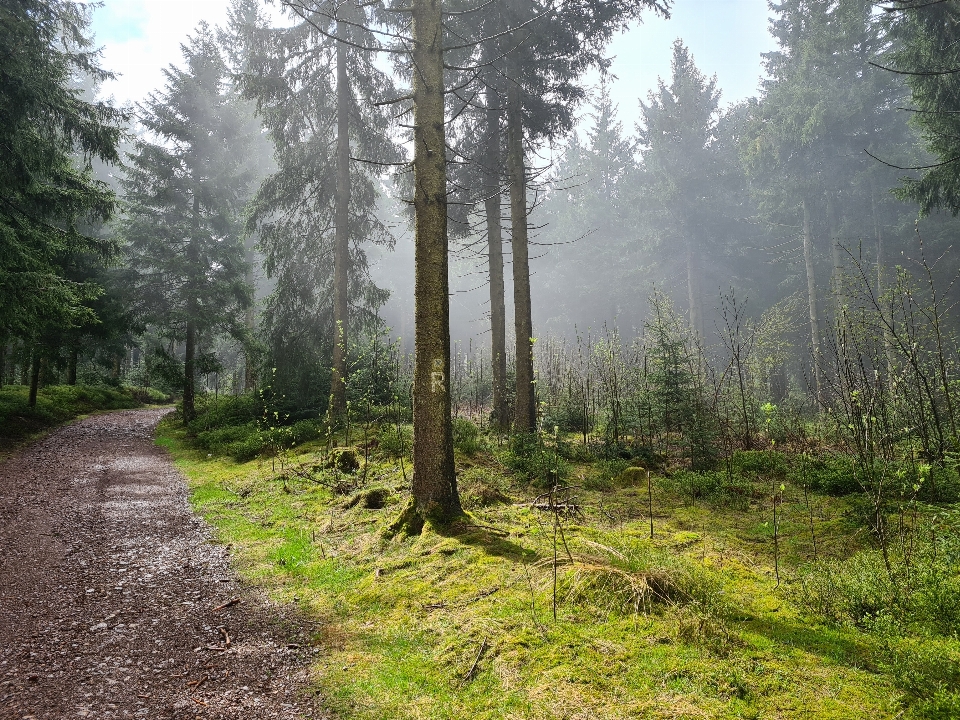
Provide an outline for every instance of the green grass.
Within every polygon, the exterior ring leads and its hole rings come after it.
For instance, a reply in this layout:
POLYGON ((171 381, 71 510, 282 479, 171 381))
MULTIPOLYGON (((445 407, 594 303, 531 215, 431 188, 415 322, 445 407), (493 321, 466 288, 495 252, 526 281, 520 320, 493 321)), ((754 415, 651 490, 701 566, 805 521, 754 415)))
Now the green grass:
POLYGON ((7 386, 0 389, 0 450, 7 450, 41 432, 79 416, 98 411, 139 407, 142 400, 153 398, 140 393, 140 399, 135 395, 135 389, 77 385, 73 386, 50 386, 42 388, 38 391, 36 406, 31 408, 28 403, 30 389, 26 386, 7 386))
MULTIPOLYGON (((563 539, 557 546, 555 619, 553 517, 531 508, 529 501, 542 491, 520 486, 492 451, 477 443, 457 455, 471 509, 466 520, 442 531, 428 526, 422 535, 390 537, 386 530, 409 499, 398 459, 374 453, 365 467, 367 485, 389 490, 385 507, 372 510, 330 491, 322 449, 241 463, 193 448, 184 430, 169 420, 161 424, 159 443, 170 449, 191 484, 193 506, 218 530, 220 542, 231 544, 238 569, 278 601, 295 603, 318 623, 313 681, 336 717, 358 719, 751 718, 949 718, 956 698, 947 684, 952 676, 917 655, 918 638, 905 633, 881 633, 809 614, 794 592, 817 546, 818 557, 839 560, 871 548, 869 534, 851 521, 852 498, 804 492, 792 484, 780 458, 737 458, 751 472, 772 474, 727 488, 720 478, 709 479, 705 492, 665 478, 653 481, 655 538, 650 541, 646 486, 619 487, 612 468, 595 464, 570 465, 569 472, 585 489, 575 491, 585 516, 562 520, 563 539), (770 492, 784 483, 779 520, 780 586, 775 579, 770 492)), ((960 655, 957 638, 934 637, 939 657, 960 655)))

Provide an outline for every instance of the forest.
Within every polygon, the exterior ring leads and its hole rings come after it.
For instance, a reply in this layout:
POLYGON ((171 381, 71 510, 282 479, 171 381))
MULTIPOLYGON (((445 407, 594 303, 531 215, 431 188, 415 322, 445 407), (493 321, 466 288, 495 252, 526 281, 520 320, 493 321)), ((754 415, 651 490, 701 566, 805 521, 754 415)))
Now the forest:
POLYGON ((104 68, 90 25, 93 6, 72 0, 0 0, 0 434, 4 453, 79 414, 154 404, 171 406, 156 435, 188 480, 191 506, 212 525, 245 579, 319 622, 314 687, 337 718, 960 718, 960 315, 957 310, 960 214, 960 4, 952 0, 769 0, 769 31, 777 47, 760 59, 764 76, 754 98, 725 104, 716 77, 676 38, 668 77, 636 92, 641 119, 625 128, 610 93, 610 43, 625 28, 670 13, 682 0, 231 0, 226 24, 199 24, 181 43, 182 56, 143 103, 117 107, 101 88, 120 68, 104 68))

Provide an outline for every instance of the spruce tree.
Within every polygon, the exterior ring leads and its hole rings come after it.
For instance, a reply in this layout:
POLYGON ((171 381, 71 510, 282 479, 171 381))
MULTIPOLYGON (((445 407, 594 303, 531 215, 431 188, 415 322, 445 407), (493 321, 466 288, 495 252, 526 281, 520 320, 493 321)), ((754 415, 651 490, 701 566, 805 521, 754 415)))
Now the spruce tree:
POLYGON ((960 10, 955 3, 947 2, 934 3, 911 0, 893 0, 885 7, 892 22, 892 34, 897 44, 889 65, 909 86, 913 104, 911 122, 920 133, 925 149, 932 154, 934 161, 916 169, 921 171, 919 177, 906 177, 899 192, 900 197, 917 202, 925 214, 940 208, 956 215, 960 212, 960 71, 960 10))
POLYGON ((389 134, 392 123, 388 111, 375 103, 394 94, 389 76, 373 65, 373 51, 362 48, 375 43, 366 25, 372 22, 370 6, 351 0, 347 2, 308 2, 289 9, 293 25, 281 28, 258 27, 250 28, 251 56, 242 80, 245 96, 256 101, 260 115, 273 140, 277 169, 262 184, 253 202, 249 226, 258 233, 268 275, 276 279, 276 289, 264 308, 272 364, 278 368, 278 380, 303 396, 330 397, 335 418, 344 413, 347 397, 347 350, 352 339, 375 319, 372 311, 386 300, 387 294, 373 285, 367 274, 366 242, 392 246, 392 235, 376 214, 380 177, 389 165, 399 160, 399 152, 389 134), (323 390, 318 375, 330 375, 323 390))
POLYGON ((244 253, 241 238, 241 212, 250 172, 244 162, 249 126, 247 112, 227 83, 227 68, 211 29, 203 22, 182 48, 185 68, 169 67, 164 71, 167 82, 164 90, 153 94, 140 108, 140 121, 155 140, 140 139, 132 156, 125 185, 129 209, 123 232, 130 266, 135 272, 141 312, 146 321, 168 329, 184 346, 183 416, 186 423, 195 416, 195 376, 197 372, 198 340, 201 334, 219 329, 238 334, 243 330, 239 312, 250 302, 245 280, 244 253))
POLYGON ((681 40, 674 42, 669 85, 660 79, 657 91, 649 93, 649 103, 641 103, 642 113, 640 136, 644 170, 657 208, 662 210, 661 230, 681 246, 685 254, 690 328, 700 336, 704 335, 702 269, 713 212, 708 210, 717 189, 719 169, 712 147, 718 115, 719 92, 714 78, 708 80, 698 68, 681 40))
POLYGON ((32 338, 42 323, 71 327, 95 320, 89 303, 103 290, 90 278, 79 280, 67 276, 71 257, 85 253, 102 261, 116 252, 116 243, 88 230, 114 213, 115 196, 107 184, 94 178, 90 165, 97 159, 113 164, 120 162, 117 151, 124 115, 104 102, 87 102, 75 81, 82 76, 98 82, 111 76, 98 65, 98 58, 85 34, 89 17, 83 4, 63 0, 0 0, 0 145, 3 149, 3 161, 0 165, 0 305, 0 344, 10 337, 32 338))

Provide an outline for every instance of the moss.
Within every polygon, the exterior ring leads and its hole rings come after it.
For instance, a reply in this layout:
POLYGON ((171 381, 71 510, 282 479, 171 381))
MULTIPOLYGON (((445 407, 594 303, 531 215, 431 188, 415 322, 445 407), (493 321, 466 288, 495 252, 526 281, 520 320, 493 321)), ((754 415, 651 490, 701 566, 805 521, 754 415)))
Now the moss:
MULTIPOLYGON (((413 718, 635 718, 639 717, 784 718, 892 718, 904 709, 951 701, 931 695, 927 663, 896 666, 880 639, 855 628, 833 626, 806 614, 773 580, 772 537, 764 526, 768 513, 763 503, 708 508, 661 483, 654 483, 655 537, 649 540, 645 471, 642 486, 577 491, 584 518, 559 518, 563 535, 554 546, 554 516, 529 507, 534 494, 495 468, 495 459, 479 450, 461 479, 464 489, 487 479, 512 502, 474 503, 469 514, 444 525, 425 523, 413 507, 401 468, 384 452, 365 468, 370 480, 346 503, 326 486, 291 474, 287 494, 259 462, 237 463, 190 449, 182 431, 164 422, 161 439, 191 482, 193 505, 217 527, 221 542, 233 544, 233 558, 246 577, 263 586, 277 602, 297 602, 323 626, 313 678, 335 715, 346 719, 413 718), (386 510, 367 506, 366 498, 387 492, 386 510), (909 690, 896 676, 901 670, 912 678, 909 690)), ((781 572, 788 580, 812 557, 802 492, 788 482, 782 507, 781 572)), ((865 548, 840 521, 850 504, 845 498, 815 495, 820 552, 848 553, 865 548)), ((310 468, 324 458, 300 452, 289 459, 310 468)), ((942 641, 956 652, 956 640, 942 641)))

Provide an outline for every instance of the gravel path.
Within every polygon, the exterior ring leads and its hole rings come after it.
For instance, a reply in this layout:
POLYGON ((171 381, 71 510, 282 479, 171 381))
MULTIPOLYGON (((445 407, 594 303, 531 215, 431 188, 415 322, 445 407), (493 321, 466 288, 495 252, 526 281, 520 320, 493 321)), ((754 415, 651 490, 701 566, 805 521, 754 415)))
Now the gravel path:
POLYGON ((311 628, 291 611, 272 604, 242 584, 230 569, 226 549, 212 543, 208 527, 188 509, 185 484, 164 451, 153 444, 153 429, 165 411, 152 409, 100 414, 63 427, 0 464, 0 718, 23 720, 86 718, 234 718, 247 720, 327 717, 305 692, 311 648, 311 628))

